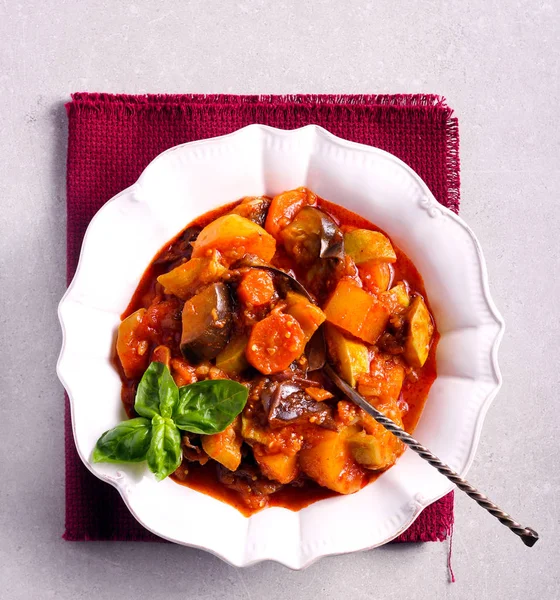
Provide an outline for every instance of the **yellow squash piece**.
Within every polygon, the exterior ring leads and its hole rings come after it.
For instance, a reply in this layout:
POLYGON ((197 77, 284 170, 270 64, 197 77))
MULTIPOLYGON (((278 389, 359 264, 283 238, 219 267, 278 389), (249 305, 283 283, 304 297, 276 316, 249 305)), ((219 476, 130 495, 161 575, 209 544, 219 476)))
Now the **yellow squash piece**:
POLYGON ((370 364, 367 346, 362 343, 348 339, 333 325, 327 324, 325 329, 326 339, 329 354, 335 365, 340 376, 350 385, 354 387, 359 377, 364 374, 369 372, 370 364))
POLYGON ((373 260, 392 263, 396 261, 396 254, 389 239, 380 232, 363 229, 356 229, 344 234, 344 245, 345 251, 354 261, 358 265, 373 260))
POLYGON ((243 440, 238 430, 238 418, 222 432, 214 434, 201 436, 203 450, 211 457, 230 471, 234 471, 239 467, 241 460, 241 447, 243 440))
POLYGON ((274 238, 255 222, 235 214, 230 213, 218 218, 206 226, 200 233, 193 245, 193 257, 201 257, 206 256, 208 250, 218 250, 226 260, 230 263, 241 258, 246 254, 252 254, 267 262, 271 261, 276 249, 276 242, 274 238))
POLYGON ((120 323, 118 329, 116 346, 117 354, 120 360, 125 376, 130 379, 133 379, 141 376, 148 366, 149 360, 149 346, 148 342, 140 337, 138 331, 144 316, 147 312, 145 308, 141 308, 130 315, 120 323))
POLYGON ((240 335, 240 336, 233 338, 226 347, 216 358, 216 367, 217 367, 229 375, 237 376, 246 369, 249 365, 245 355, 245 351, 248 340, 248 335, 240 335))
POLYGON ((177 267, 168 273, 161 275, 157 278, 158 282, 163 285, 166 293, 174 295, 181 299, 186 300, 202 287, 211 283, 218 281, 227 269, 220 262, 218 252, 214 251, 209 257, 193 258, 187 262, 177 267))
POLYGON ((358 431, 358 427, 346 427, 338 432, 324 429, 317 433, 312 445, 301 450, 299 456, 300 467, 309 477, 321 485, 341 494, 350 494, 358 491, 364 483, 365 473, 352 456, 348 439, 358 431))
POLYGON ((286 296, 287 307, 286 312, 295 318, 298 322, 303 330, 306 342, 309 340, 321 324, 325 321, 326 317, 323 311, 317 306, 308 300, 305 296, 289 291, 286 296))
POLYGON ((380 302, 373 296, 359 287, 353 280, 343 279, 339 283, 324 309, 328 321, 366 342, 374 344, 386 327, 389 317, 389 312, 386 306, 380 302))
POLYGON ((422 367, 425 363, 429 353, 430 345, 434 330, 431 316, 421 296, 416 296, 412 302, 407 314, 407 318, 409 323, 409 331, 405 341, 405 350, 404 355, 409 364, 414 367, 422 367))

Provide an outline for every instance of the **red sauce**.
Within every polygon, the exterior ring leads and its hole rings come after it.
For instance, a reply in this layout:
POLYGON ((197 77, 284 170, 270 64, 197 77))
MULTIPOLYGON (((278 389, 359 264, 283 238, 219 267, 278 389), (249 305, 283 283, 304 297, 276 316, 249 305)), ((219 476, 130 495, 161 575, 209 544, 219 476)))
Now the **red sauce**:
MULTIPOLYGON (((408 410, 403 416, 404 427, 409 432, 413 432, 421 415, 429 390, 436 377, 436 351, 439 335, 436 328, 428 357, 424 366, 417 371, 418 381, 406 379, 402 389, 402 396, 408 405, 408 410)), ((250 509, 241 499, 239 493, 226 487, 219 481, 216 470, 193 462, 188 464, 188 474, 180 479, 172 474, 173 479, 178 483, 212 496, 233 506, 247 517, 259 509, 250 509)), ((297 511, 312 503, 338 494, 309 480, 305 480, 304 484, 297 486, 287 485, 269 497, 268 506, 278 506, 297 511)), ((161 249, 146 270, 129 304, 121 318, 125 318, 140 308, 148 308, 156 296, 156 278, 170 268, 165 265, 157 264, 157 259, 170 249, 182 233, 182 232, 161 249)), ((393 281, 406 280, 412 289, 423 296, 429 309, 429 303, 422 278, 410 259, 397 246, 393 244, 398 259, 393 265, 393 281)), ((342 207, 319 198, 318 205, 342 226, 375 230, 388 235, 366 219, 342 207)), ((122 399, 129 416, 134 416, 133 406, 136 382, 125 378, 119 360, 115 357, 115 365, 123 381, 122 399)), ((234 202, 202 215, 189 225, 203 227, 220 216, 228 212, 240 202, 234 202)), ((367 485, 379 476, 379 472, 369 472, 363 485, 367 485)), ((282 256, 280 252, 272 262, 281 267, 282 256)))

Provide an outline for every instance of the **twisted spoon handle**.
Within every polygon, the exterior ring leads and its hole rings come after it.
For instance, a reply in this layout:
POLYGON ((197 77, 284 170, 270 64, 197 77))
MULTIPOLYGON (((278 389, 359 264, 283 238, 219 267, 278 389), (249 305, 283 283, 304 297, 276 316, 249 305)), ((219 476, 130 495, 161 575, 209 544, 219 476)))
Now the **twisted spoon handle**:
POLYGON ((538 541, 539 537, 538 533, 530 527, 524 527, 513 519, 510 515, 502 510, 487 497, 480 492, 409 434, 367 402, 361 395, 338 376, 328 363, 323 369, 332 380, 349 398, 405 444, 451 481, 461 490, 474 500, 513 532, 520 537, 526 546, 531 547, 538 541))

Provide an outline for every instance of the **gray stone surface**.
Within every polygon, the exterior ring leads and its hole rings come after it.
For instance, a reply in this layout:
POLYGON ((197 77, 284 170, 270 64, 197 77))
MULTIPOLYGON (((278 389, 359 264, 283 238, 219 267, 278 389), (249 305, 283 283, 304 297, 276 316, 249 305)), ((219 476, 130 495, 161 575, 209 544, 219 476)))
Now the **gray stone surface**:
POLYGON ((558 107, 559 89, 558 2, 540 0, 449 2, 394 0, 362 2, 154 1, 0 1, 0 330, 2 374, 0 378, 0 595, 4 599, 95 598, 104 599, 148 597, 228 599, 339 598, 556 598, 560 597, 559 505, 558 296, 558 244, 552 240, 560 228, 558 107), (299 574, 271 563, 238 570, 207 554, 180 546, 124 543, 68 543, 62 542, 64 494, 62 415, 62 389, 54 373, 60 338, 55 309, 65 287, 65 183, 66 119, 63 105, 72 91, 281 93, 294 92, 434 92, 445 95, 461 120, 462 214, 478 235, 487 255, 492 293, 508 325, 500 355, 505 385, 488 414, 470 479, 520 519, 540 530, 543 539, 531 551, 469 500, 458 496, 452 560, 458 583, 447 582, 447 544, 393 546, 365 553, 324 559, 299 574))

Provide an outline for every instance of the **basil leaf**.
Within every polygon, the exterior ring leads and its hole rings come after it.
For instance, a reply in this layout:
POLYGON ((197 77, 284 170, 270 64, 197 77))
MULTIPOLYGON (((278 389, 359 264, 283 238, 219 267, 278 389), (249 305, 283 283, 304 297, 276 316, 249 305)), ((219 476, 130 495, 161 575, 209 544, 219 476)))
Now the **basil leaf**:
POLYGON ((234 381, 222 379, 223 380, 206 380, 179 388, 179 401, 174 411, 173 418, 177 427, 183 430, 199 434, 212 434, 221 432, 228 426, 243 409, 247 401, 248 391, 246 387, 234 381))
POLYGON ((134 418, 121 423, 114 428, 104 433, 98 440, 92 456, 94 462, 139 462, 145 460, 148 449, 150 445, 152 434, 152 427, 150 421, 144 418, 134 418))
POLYGON ((171 419, 167 418, 163 418, 159 415, 155 415, 152 420, 152 436, 151 443, 146 456, 149 468, 155 475, 158 481, 162 480, 172 473, 178 468, 182 461, 181 438, 179 431, 171 419))
POLYGON ((160 415, 166 418, 170 418, 178 401, 178 388, 173 379, 168 367, 162 363, 156 362, 152 362, 144 374, 138 386, 136 395, 134 408, 139 415, 148 418, 152 418, 156 415, 160 415))

